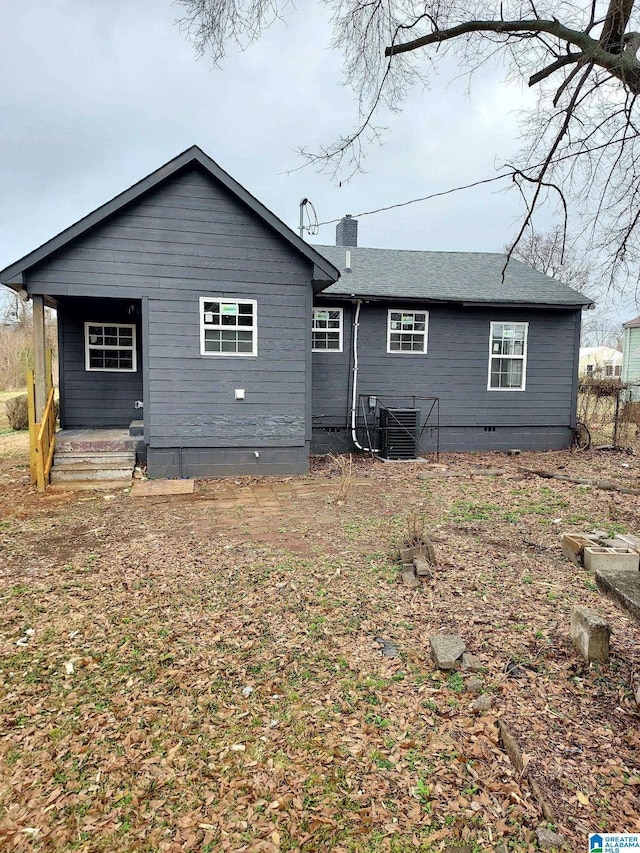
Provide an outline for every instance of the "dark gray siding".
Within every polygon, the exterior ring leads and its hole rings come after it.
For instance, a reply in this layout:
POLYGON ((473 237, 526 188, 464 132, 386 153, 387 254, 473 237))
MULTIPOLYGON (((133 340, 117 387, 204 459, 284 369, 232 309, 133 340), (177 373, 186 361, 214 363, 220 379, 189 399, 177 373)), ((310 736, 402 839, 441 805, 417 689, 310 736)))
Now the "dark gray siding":
POLYGON ((60 419, 62 427, 68 429, 110 427, 127 427, 138 415, 134 406, 135 400, 142 400, 143 390, 141 363, 141 345, 139 303, 129 300, 69 299, 60 301, 58 312, 58 325, 60 345, 60 419), (136 372, 115 372, 85 371, 85 322, 136 324, 137 361, 138 367, 136 372))
POLYGON ((308 469, 308 454, 309 450, 308 445, 302 447, 267 449, 261 450, 258 458, 250 449, 180 448, 149 448, 147 462, 155 477, 176 478, 209 477, 214 476, 239 476, 243 475, 262 476, 306 473, 308 469))
POLYGON ((145 437, 151 448, 247 448, 254 457, 259 448, 304 448, 310 433, 307 384, 308 320, 313 266, 223 188, 195 167, 188 168, 38 266, 29 276, 29 290, 61 297, 92 295, 144 300, 144 401, 145 437), (217 357, 200 355, 199 297, 204 296, 257 299, 258 357, 217 357), (246 400, 240 403, 233 398, 236 387, 245 389, 246 400))
MULTIPOLYGON (((323 307, 343 307, 343 352, 313 352, 313 429, 343 427, 348 423, 352 375, 352 336, 353 310, 350 303, 343 304, 336 300, 322 303, 316 298, 315 305, 323 307)), ((372 344, 365 341, 364 348, 368 350, 372 344)), ((358 351, 364 351, 362 345, 358 351)))
MULTIPOLYGON (((575 361, 581 314, 576 310, 491 309, 427 306, 429 313, 428 350, 426 355, 386 354, 387 308, 413 308, 417 306, 363 304, 360 316, 358 393, 377 396, 389 405, 408 405, 410 396, 439 398, 440 448, 449 450, 496 449, 515 447, 545 448, 567 446, 574 423, 576 378, 575 361), (490 321, 520 321, 529 323, 526 391, 491 391, 487 390, 490 321)), ((336 383, 336 375, 348 369, 350 360, 348 351, 340 355, 314 354, 314 449, 327 438, 317 431, 323 427, 348 426, 349 391, 347 382, 336 383)), ((346 323, 345 342, 351 341, 352 331, 346 323)), ((433 447, 436 440, 426 442, 433 447)))

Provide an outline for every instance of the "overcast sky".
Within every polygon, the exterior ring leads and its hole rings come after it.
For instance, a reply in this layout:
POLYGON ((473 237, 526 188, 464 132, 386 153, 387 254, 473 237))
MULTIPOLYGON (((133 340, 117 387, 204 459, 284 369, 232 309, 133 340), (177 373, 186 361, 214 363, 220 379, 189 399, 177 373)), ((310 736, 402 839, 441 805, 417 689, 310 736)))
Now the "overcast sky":
MULTIPOLYGON (((330 49, 326 7, 303 2, 245 52, 231 51, 220 70, 208 58, 199 58, 176 23, 182 9, 169 0, 2 0, 0 7, 0 268, 14 261, 195 143, 291 227, 297 229, 300 198, 310 197, 321 221, 401 202, 495 175, 497 167, 518 151, 516 111, 529 102, 530 94, 519 85, 503 83, 503 69, 487 67, 473 80, 469 98, 466 79, 457 79, 455 66, 435 80, 430 91, 414 91, 401 114, 382 116, 379 122, 389 126, 382 145, 369 146, 365 172, 341 187, 309 168, 291 172, 302 164, 296 147, 316 148, 351 130, 357 117, 355 94, 343 84, 341 55, 330 49)), ((365 246, 435 250, 500 251, 514 235, 522 212, 517 195, 495 184, 360 219, 359 244, 365 246)), ((336 226, 325 226, 311 242, 334 243, 336 226)))

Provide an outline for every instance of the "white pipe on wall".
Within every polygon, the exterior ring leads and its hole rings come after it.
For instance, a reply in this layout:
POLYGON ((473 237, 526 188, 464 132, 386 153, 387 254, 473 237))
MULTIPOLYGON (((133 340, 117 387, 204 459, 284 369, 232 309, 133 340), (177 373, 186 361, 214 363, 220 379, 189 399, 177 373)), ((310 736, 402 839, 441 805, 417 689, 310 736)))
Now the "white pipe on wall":
POLYGON ((356 435, 356 418, 357 396, 358 358, 358 337, 359 319, 362 300, 358 300, 356 304, 353 327, 353 374, 352 393, 351 416, 351 435, 356 448, 362 451, 377 453, 379 449, 364 447, 358 442, 356 435))

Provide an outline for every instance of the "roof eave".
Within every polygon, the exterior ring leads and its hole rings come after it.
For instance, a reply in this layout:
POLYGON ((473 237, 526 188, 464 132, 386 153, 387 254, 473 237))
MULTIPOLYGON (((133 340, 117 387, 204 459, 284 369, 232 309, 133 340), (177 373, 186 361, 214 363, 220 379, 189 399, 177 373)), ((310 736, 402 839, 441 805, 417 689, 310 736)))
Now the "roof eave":
POLYGON ((350 294, 330 293, 320 294, 327 298, 336 299, 389 302, 394 301, 399 301, 424 304, 459 305, 463 307, 524 308, 573 309, 577 310, 589 308, 596 304, 592 302, 540 302, 509 300, 498 301, 484 300, 472 300, 454 299, 450 297, 416 296, 410 296, 399 294, 390 295, 382 294, 360 293, 356 290, 350 294))
POLYGON ((0 271, 0 282, 11 287, 18 276, 73 240, 118 211, 185 167, 197 163, 250 208, 267 224, 323 272, 330 284, 339 279, 339 270, 293 231, 202 151, 198 146, 192 146, 167 163, 76 222, 19 260, 0 271))

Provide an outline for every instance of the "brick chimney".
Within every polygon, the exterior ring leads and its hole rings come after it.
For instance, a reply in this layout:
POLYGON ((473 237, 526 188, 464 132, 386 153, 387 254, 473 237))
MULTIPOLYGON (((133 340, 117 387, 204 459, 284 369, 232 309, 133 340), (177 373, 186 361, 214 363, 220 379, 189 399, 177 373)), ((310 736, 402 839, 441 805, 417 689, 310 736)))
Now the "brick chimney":
POLYGON ((346 214, 336 227, 336 246, 353 247, 357 247, 358 225, 357 219, 354 219, 351 214, 346 214))

